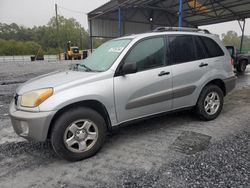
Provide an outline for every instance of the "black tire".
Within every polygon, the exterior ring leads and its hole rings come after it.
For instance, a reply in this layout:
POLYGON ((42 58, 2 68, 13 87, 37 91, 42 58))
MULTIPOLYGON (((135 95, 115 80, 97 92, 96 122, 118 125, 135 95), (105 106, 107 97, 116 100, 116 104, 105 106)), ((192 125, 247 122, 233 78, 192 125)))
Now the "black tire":
POLYGON ((243 61, 240 61, 236 68, 237 70, 237 72, 242 73, 246 70, 247 63, 244 59, 243 61))
POLYGON ((78 56, 78 60, 81 60, 81 56, 78 56))
POLYGON ((107 132, 107 127, 104 119, 100 114, 93 110, 88 108, 82 107, 78 107, 66 111, 58 118, 56 120, 53 126, 51 134, 51 143, 55 152, 61 157, 69 161, 77 161, 90 157, 94 155, 100 150, 103 145, 104 144, 107 132), (96 126, 98 130, 97 138, 95 142, 91 147, 91 148, 85 151, 78 153, 80 152, 74 152, 67 148, 66 144, 64 141, 65 135, 65 131, 69 130, 67 128, 71 126, 74 121, 85 119, 92 121, 96 126))
POLYGON ((67 59, 72 60, 72 57, 70 56, 67 57, 69 58, 67 59))
MULTIPOLYGON (((199 98, 197 102, 195 110, 196 110, 196 113, 200 119, 207 121, 215 119, 220 113, 222 109, 224 101, 224 96, 222 90, 216 85, 212 85, 212 84, 204 87, 200 94, 199 98), (211 95, 212 92, 218 93, 217 94, 216 98, 219 98, 219 105, 217 109, 214 114, 208 114, 210 113, 205 110, 205 106, 207 102, 208 101, 205 101, 208 95, 211 95)), ((211 113, 211 111, 209 112, 211 113)))

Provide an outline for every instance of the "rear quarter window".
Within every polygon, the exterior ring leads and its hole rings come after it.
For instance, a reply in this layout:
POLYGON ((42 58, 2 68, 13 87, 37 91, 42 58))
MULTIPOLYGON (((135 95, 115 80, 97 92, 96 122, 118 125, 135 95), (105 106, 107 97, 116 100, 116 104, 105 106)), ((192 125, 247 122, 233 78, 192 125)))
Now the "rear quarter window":
POLYGON ((200 38, 204 46, 208 56, 208 58, 223 56, 224 56, 224 53, 220 46, 212 39, 207 37, 200 36, 199 38, 200 38))

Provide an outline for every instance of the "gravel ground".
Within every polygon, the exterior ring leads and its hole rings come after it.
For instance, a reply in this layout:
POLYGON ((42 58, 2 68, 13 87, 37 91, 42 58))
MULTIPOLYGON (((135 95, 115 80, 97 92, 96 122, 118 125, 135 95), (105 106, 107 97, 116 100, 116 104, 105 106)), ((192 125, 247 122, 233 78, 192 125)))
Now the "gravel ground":
POLYGON ((221 141, 214 143, 206 150, 193 155, 184 157, 180 160, 177 160, 167 164, 162 164, 160 168, 154 169, 154 168, 147 172, 143 170, 127 171, 120 175, 117 182, 120 182, 116 185, 122 185, 122 187, 249 187, 250 183, 250 142, 249 144, 250 136, 250 132, 247 130, 240 133, 221 140, 221 141))
POLYGON ((0 181, 0 188, 11 187, 250 187, 250 181, 250 66, 244 75, 239 75, 237 88, 225 98, 225 103, 221 115, 215 120, 208 122, 199 121, 188 111, 174 113, 127 126, 120 129, 115 133, 109 136, 101 151, 96 155, 80 162, 70 163, 57 157, 53 151, 49 142, 42 143, 34 142, 29 142, 17 136, 12 129, 8 114, 8 105, 17 86, 26 80, 47 72, 64 69, 69 66, 70 62, 57 62, 53 63, 39 62, 28 62, 24 63, 0 63, 0 181))

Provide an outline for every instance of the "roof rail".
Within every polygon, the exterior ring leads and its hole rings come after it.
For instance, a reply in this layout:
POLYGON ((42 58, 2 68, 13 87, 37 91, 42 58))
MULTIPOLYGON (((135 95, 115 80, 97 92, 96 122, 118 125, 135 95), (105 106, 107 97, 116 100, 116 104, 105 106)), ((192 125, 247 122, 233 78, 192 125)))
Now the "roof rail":
POLYGON ((210 32, 208 30, 204 29, 192 28, 184 27, 178 28, 180 27, 158 27, 154 29, 153 32, 157 32, 172 31, 180 31, 195 32, 202 32, 206 34, 210 34, 210 32))

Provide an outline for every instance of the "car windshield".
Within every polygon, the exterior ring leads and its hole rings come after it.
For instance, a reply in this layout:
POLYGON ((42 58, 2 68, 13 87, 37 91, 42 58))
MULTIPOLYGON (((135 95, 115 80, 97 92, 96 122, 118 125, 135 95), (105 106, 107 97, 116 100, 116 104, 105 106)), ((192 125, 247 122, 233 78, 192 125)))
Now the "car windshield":
POLYGON ((78 66, 78 70, 89 71, 93 71, 100 72, 108 70, 113 64, 114 62, 118 57, 131 40, 132 39, 120 39, 116 40, 112 40, 107 42, 103 44, 99 47, 86 59, 81 62, 78 66))

